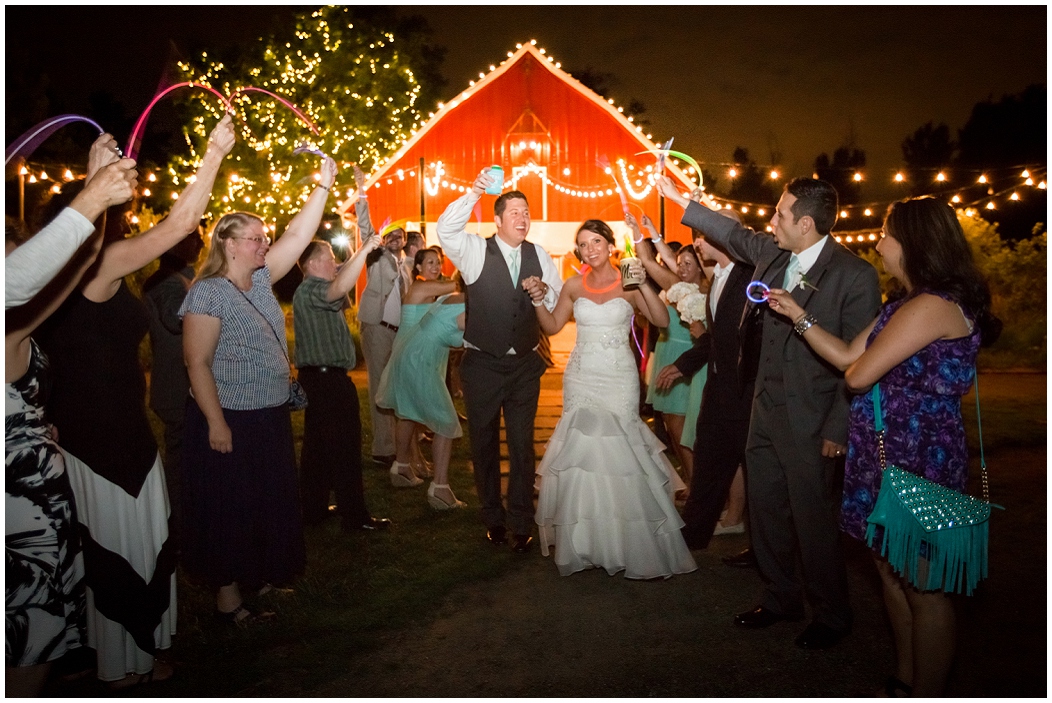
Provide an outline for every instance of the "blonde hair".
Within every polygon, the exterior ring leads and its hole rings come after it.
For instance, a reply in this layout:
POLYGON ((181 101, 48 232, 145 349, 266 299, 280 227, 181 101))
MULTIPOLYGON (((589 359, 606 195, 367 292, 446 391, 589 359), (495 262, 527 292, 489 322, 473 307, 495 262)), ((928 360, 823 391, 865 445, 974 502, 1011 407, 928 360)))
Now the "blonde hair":
POLYGON ((209 238, 209 247, 202 265, 195 278, 195 282, 205 279, 225 275, 228 267, 224 242, 230 239, 242 234, 254 223, 264 224, 263 220, 254 214, 242 212, 235 212, 224 215, 213 228, 209 238))

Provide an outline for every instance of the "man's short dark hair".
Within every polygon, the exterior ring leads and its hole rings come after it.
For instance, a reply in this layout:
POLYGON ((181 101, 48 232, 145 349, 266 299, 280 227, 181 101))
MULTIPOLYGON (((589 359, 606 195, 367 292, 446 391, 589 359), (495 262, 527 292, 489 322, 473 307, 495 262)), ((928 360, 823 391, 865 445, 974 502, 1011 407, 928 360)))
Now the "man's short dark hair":
POLYGON ((834 187, 826 181, 810 178, 796 178, 786 185, 785 191, 794 196, 796 200, 791 207, 795 223, 801 217, 806 215, 811 217, 815 224, 816 231, 821 235, 828 235, 831 231, 836 222, 838 213, 838 196, 834 187))
POLYGON ((405 237, 406 243, 402 250, 407 252, 409 248, 414 245, 414 242, 418 242, 417 246, 421 248, 424 246, 425 242, 424 238, 420 232, 414 231, 407 231, 405 237))
POLYGON ((513 199, 522 199, 528 203, 526 196, 520 191, 514 190, 501 194, 494 203, 494 215, 497 217, 502 217, 505 210, 507 201, 513 199))
POLYGON ((314 239, 306 246, 298 260, 297 263, 301 271, 305 272, 305 267, 311 259, 322 251, 324 247, 331 246, 327 242, 318 239, 314 239))

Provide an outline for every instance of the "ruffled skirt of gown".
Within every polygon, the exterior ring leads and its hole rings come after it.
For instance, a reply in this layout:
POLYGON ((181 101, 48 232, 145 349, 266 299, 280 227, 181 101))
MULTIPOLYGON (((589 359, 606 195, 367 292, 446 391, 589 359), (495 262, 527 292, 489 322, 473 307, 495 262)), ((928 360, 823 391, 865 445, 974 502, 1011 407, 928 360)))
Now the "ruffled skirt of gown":
POLYGON ((554 545, 554 560, 563 576, 588 568, 603 568, 612 575, 622 571, 627 579, 650 579, 690 572, 697 568, 680 532, 684 524, 674 506, 674 492, 686 488, 663 453, 665 448, 634 411, 638 398, 638 378, 627 342, 627 327, 610 325, 609 317, 617 311, 616 299, 599 306, 583 298, 574 305, 578 323, 578 343, 564 377, 564 413, 554 431, 537 472, 540 492, 537 515, 542 553, 547 556, 554 545), (588 323, 602 312, 605 326, 590 329, 588 323))

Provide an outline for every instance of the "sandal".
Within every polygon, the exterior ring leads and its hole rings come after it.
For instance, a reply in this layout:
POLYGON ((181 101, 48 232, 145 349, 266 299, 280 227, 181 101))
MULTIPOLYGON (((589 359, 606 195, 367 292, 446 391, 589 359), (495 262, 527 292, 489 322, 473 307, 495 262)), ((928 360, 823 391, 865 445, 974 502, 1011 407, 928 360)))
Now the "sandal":
POLYGON ((885 685, 885 692, 888 698, 908 697, 912 697, 912 687, 902 681, 895 676, 889 676, 885 685))
POLYGON ((268 611, 256 613, 246 608, 243 604, 238 606, 235 610, 228 612, 219 611, 218 609, 213 613, 213 617, 217 620, 241 627, 245 627, 258 621, 272 619, 276 617, 276 613, 268 611))
POLYGON ((392 465, 389 472, 391 484, 396 487, 414 487, 422 484, 423 480, 417 477, 413 472, 409 463, 402 463, 395 461, 392 465))
POLYGON ((169 680, 174 674, 174 669, 169 665, 155 659, 154 668, 149 672, 145 674, 130 674, 121 679, 114 681, 108 682, 108 687, 112 690, 117 691, 128 690, 156 682, 161 682, 169 680), (159 667, 163 669, 159 675, 158 672, 159 667))

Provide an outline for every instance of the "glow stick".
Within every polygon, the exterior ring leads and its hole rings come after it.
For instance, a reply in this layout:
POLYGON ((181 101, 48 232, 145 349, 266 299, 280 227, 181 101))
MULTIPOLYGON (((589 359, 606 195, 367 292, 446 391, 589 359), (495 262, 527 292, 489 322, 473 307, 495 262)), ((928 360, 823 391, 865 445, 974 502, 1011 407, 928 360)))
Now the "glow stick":
POLYGON ((105 132, 97 123, 86 117, 71 114, 67 114, 47 119, 31 128, 8 146, 5 151, 5 167, 16 157, 28 158, 35 150, 55 132, 62 127, 75 122, 85 122, 96 128, 100 135, 105 132))
POLYGON ((330 158, 328 155, 319 149, 310 146, 306 144, 299 145, 293 151, 293 155, 296 155, 304 153, 315 155, 324 158, 330 158))
POLYGON ((663 152, 659 150, 653 149, 637 153, 636 155, 651 153, 657 154, 660 153, 677 158, 685 162, 694 168, 699 178, 699 188, 703 183, 702 170, 698 162, 688 155, 681 152, 670 150, 663 152))
POLYGON ((156 94, 138 119, 129 138, 125 152, 129 158, 134 158, 149 114, 152 109, 159 100, 170 92, 183 87, 198 88, 206 90, 218 97, 229 111, 231 102, 220 92, 212 87, 189 81, 174 85, 156 94))
POLYGON ((675 137, 671 137, 661 148, 662 152, 658 158, 656 170, 659 177, 664 174, 664 166, 667 154, 668 154, 675 137))
POLYGON ((756 280, 749 283, 746 288, 746 293, 747 299, 756 304, 761 304, 767 302, 770 294, 770 287, 762 281, 756 280), (755 293, 758 289, 759 293, 755 293))
POLYGON ((251 92, 259 92, 268 95, 290 109, 302 121, 303 121, 314 134, 319 135, 320 131, 308 117, 295 105, 286 99, 270 91, 252 86, 244 86, 235 90, 231 97, 232 102, 240 93, 251 92))
POLYGON ((624 214, 627 216, 630 212, 628 202, 623 189, 619 183, 607 157, 604 155, 596 158, 596 164, 611 176, 615 184, 616 190, 620 198, 624 214))

